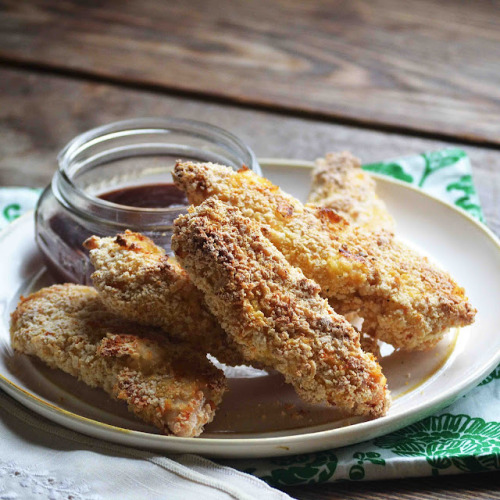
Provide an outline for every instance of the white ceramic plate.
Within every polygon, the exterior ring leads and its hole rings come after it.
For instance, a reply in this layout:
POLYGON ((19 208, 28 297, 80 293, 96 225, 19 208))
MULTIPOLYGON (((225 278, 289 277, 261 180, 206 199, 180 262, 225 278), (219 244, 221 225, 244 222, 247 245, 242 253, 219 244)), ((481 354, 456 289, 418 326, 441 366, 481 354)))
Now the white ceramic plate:
MULTIPOLYGON (((42 363, 11 351, 8 331, 9 316, 20 296, 50 283, 34 241, 33 217, 29 213, 10 226, 0 237, 0 255, 2 266, 0 285, 0 386, 21 403, 53 421, 91 436, 127 445, 160 451, 197 453, 209 456, 248 458, 301 453, 334 448, 360 442, 403 427, 447 405, 473 387, 500 362, 500 337, 498 333, 500 288, 500 244, 492 233, 463 212, 402 183, 378 177, 378 191, 397 220, 399 235, 442 264, 465 287, 472 302, 479 310, 475 324, 460 331, 453 331, 431 352, 408 354, 392 353, 387 349, 381 362, 394 398, 393 405, 386 417, 371 421, 344 418, 333 409, 301 403, 279 375, 233 370, 229 375, 230 390, 214 421, 200 438, 179 438, 159 435, 155 429, 135 420, 120 403, 111 400, 101 391, 88 388, 68 375, 45 367, 42 363)), ((285 190, 305 201, 309 187, 310 163, 284 160, 262 161, 264 174, 285 190)))

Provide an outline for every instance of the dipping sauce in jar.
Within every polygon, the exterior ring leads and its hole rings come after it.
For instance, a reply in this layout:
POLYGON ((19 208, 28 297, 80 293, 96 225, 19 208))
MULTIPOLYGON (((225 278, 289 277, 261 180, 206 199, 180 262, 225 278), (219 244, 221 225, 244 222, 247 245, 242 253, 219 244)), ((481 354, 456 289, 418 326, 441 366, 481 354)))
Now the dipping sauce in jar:
POLYGON ((37 243, 53 276, 57 281, 91 284, 90 276, 93 270, 82 243, 90 236, 113 236, 126 230, 141 232, 170 253, 170 243, 174 219, 187 211, 187 198, 171 181, 171 172, 177 159, 219 163, 238 169, 245 165, 260 174, 260 168, 252 151, 234 135, 218 127, 195 121, 171 119, 137 119, 114 123, 89 131, 73 139, 58 156, 59 168, 38 202, 35 217, 37 243))
POLYGON ((159 184, 152 184, 136 186, 131 186, 104 193, 97 196, 101 199, 120 205, 139 208, 176 208, 185 207, 188 203, 185 194, 172 183, 163 183, 159 184))

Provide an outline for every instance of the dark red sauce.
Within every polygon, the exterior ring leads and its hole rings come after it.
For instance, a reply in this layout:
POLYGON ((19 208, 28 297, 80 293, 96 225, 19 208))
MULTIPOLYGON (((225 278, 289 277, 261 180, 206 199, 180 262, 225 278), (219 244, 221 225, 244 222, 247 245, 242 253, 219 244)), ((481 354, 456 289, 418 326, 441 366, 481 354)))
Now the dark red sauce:
MULTIPOLYGON (((74 281, 74 275, 78 275, 78 270, 82 265, 82 259, 86 259, 82 243, 93 234, 100 236, 114 236, 109 234, 101 234, 95 231, 90 231, 66 213, 60 212, 51 217, 49 223, 54 234, 63 241, 66 246, 75 249, 74 255, 64 257, 66 261, 63 267, 60 262, 63 257, 55 250, 54 255, 47 255, 44 251, 44 257, 53 277, 60 282, 74 281), (67 269, 75 267, 74 274, 67 269)), ((97 197, 110 202, 130 207, 141 208, 174 208, 186 206, 188 202, 184 194, 172 183, 132 186, 111 191, 101 194, 97 197)), ((170 235, 157 235, 154 239, 157 244, 166 248, 170 248, 170 235)), ((89 276, 86 283, 90 284, 89 276)))
POLYGON ((172 183, 164 183, 162 184, 153 184, 147 185, 131 186, 115 190, 99 195, 99 198, 117 204, 131 207, 142 208, 162 208, 179 207, 188 205, 187 199, 184 193, 180 190, 172 183))

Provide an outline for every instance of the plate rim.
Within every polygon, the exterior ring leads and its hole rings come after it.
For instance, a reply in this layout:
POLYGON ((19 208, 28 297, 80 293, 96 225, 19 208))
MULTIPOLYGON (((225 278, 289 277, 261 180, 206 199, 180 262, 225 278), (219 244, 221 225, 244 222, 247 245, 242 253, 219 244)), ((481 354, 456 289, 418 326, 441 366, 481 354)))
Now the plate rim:
MULTIPOLYGON (((409 412, 331 429, 284 436, 237 438, 196 438, 169 436, 124 428, 79 415, 52 404, 23 389, 0 373, 0 387, 24 406, 59 424, 74 430, 75 423, 78 431, 93 437, 97 434, 102 438, 119 444, 137 446, 149 449, 171 450, 196 447, 198 453, 208 456, 231 457, 241 457, 241 454, 230 454, 244 446, 249 453, 245 456, 266 457, 298 453, 290 449, 304 441, 318 439, 328 443, 322 449, 331 449, 367 440, 413 423, 450 404, 471 389, 500 363, 500 351, 491 356, 490 362, 478 369, 455 387, 423 403, 409 412), (272 452, 252 453, 250 449, 261 446, 273 447, 272 452), (363 437, 359 439, 348 439, 358 431, 363 430, 363 437), (125 443, 120 440, 125 435, 132 438, 133 443, 125 443), (226 450, 222 452, 209 448, 219 446, 226 450), (331 441, 343 439, 339 445, 331 441), (361 424, 363 429, 357 429, 361 424)), ((383 175, 371 173, 377 180, 417 192, 421 196, 428 197, 472 223, 492 241, 500 255, 500 239, 485 225, 474 218, 464 210, 452 204, 407 183, 383 175)), ((282 158, 259 158, 259 163, 264 166, 288 168, 312 168, 315 162, 282 158)), ((12 222, 0 232, 0 242, 4 241, 18 226, 23 224, 34 214, 32 209, 12 222)))

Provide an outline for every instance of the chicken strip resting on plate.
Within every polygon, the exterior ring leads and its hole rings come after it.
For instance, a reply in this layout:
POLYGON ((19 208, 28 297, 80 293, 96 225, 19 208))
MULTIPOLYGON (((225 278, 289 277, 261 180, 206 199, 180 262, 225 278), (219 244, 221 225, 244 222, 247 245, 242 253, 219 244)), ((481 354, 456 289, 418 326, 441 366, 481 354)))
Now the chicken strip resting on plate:
POLYGON ((204 354, 184 345, 170 342, 157 330, 122 320, 108 311, 104 306, 97 292, 90 287, 68 284, 50 286, 21 299, 12 317, 11 328, 11 339, 13 348, 23 353, 36 356, 53 368, 58 368, 76 377, 92 387, 100 387, 116 399, 125 401, 130 411, 143 420, 161 429, 164 433, 187 437, 198 436, 203 430, 204 425, 212 421, 216 409, 226 388, 225 378, 222 371, 213 366, 204 354))
POLYGON ((475 310, 468 301, 463 288, 459 287, 450 276, 385 231, 371 233, 353 227, 333 210, 304 205, 267 180, 246 169, 235 172, 229 167, 208 163, 181 162, 176 165, 174 175, 175 184, 186 193, 189 201, 196 205, 213 196, 240 209, 242 214, 267 226, 269 239, 291 264, 300 268, 308 278, 315 280, 321 287, 322 295, 331 300, 338 313, 357 312, 364 318, 363 331, 391 344, 396 348, 419 350, 432 348, 450 327, 464 326, 473 322, 475 310))
POLYGON ((127 231, 114 237, 100 238, 92 235, 83 245, 90 250, 90 259, 95 269, 92 280, 104 303, 109 310, 129 320, 160 327, 172 337, 188 342, 197 349, 211 354, 221 362, 232 366, 246 364, 238 347, 226 334, 206 307, 203 296, 192 283, 186 273, 175 260, 165 255, 165 251, 144 235, 127 231))
MULTIPOLYGON (((307 203, 317 206, 333 209, 348 221, 352 226, 359 227, 366 231, 377 231, 381 229, 393 231, 396 223, 388 212, 384 202, 376 195, 376 183, 372 176, 362 170, 360 161, 348 151, 340 153, 329 153, 323 158, 317 159, 312 174, 312 184, 307 203)), ((361 338, 361 343, 365 351, 372 352, 377 358, 380 354, 376 339, 365 332, 369 328, 368 322, 365 327, 365 331, 361 338)), ((345 312, 349 310, 344 307, 345 312)))
POLYGON ((175 222, 172 246, 180 262, 198 288, 204 292, 206 302, 223 327, 242 348, 246 357, 279 370, 304 400, 314 403, 326 402, 357 415, 376 417, 384 415, 389 405, 389 398, 385 378, 373 355, 362 352, 358 334, 345 318, 335 313, 325 300, 319 296, 320 288, 315 282, 306 278, 300 269, 293 267, 265 236, 268 231, 255 221, 243 216, 237 209, 212 197, 187 215, 179 217, 175 222))
POLYGON ((394 220, 388 212, 384 203, 377 195, 375 191, 376 186, 375 181, 368 173, 362 170, 360 161, 349 152, 331 153, 322 158, 316 160, 312 176, 312 186, 308 199, 308 203, 318 206, 333 209, 354 226, 358 226, 369 231, 384 229, 392 231, 395 225, 394 220))

